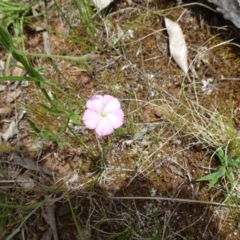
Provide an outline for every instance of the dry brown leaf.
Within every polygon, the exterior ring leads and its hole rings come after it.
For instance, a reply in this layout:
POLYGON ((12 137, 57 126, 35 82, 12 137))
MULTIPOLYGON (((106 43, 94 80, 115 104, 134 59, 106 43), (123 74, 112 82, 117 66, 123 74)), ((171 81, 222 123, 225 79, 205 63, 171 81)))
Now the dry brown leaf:
POLYGON ((11 112, 12 108, 13 107, 4 107, 0 108, 0 114, 6 114, 10 112, 11 112))
POLYGON ((23 67, 21 63, 19 62, 17 62, 16 66, 13 70, 12 72, 12 76, 22 76, 23 72, 23 68, 21 67, 23 67))
POLYGON ((54 26, 55 33, 56 31, 59 35, 60 34, 66 35, 67 30, 65 26, 61 25, 60 22, 57 22, 54 26))
POLYGON ((109 5, 111 4, 109 3, 111 3, 115 0, 93 0, 93 2, 98 9, 100 11, 105 8, 109 5))
POLYGON ((21 92, 21 86, 19 87, 14 91, 8 93, 6 97, 6 100, 5 101, 7 105, 10 105, 14 100, 20 96, 21 92))
POLYGON ((50 171, 38 165, 38 163, 32 160, 27 158, 23 158, 16 155, 14 155, 13 160, 14 163, 23 167, 24 168, 31 170, 38 171, 40 171, 46 174, 51 176, 53 174, 50 171))
POLYGON ((40 42, 40 35, 39 34, 29 39, 27 43, 29 45, 27 46, 33 48, 37 47, 40 42))
POLYGON ((174 22, 167 18, 165 18, 165 23, 169 38, 169 46, 171 55, 180 68, 183 70, 186 75, 188 71, 187 54, 187 47, 185 39, 181 28, 178 23, 174 22))
POLYGON ((2 138, 6 141, 10 140, 9 139, 14 137, 18 132, 18 122, 22 119, 26 112, 25 111, 21 111, 17 114, 16 119, 17 120, 12 120, 7 129, 4 133, 0 133, 0 136, 2 136, 2 138))
POLYGON ((2 138, 6 141, 7 141, 11 138, 18 133, 18 124, 14 119, 10 124, 6 132, 2 134, 2 138))

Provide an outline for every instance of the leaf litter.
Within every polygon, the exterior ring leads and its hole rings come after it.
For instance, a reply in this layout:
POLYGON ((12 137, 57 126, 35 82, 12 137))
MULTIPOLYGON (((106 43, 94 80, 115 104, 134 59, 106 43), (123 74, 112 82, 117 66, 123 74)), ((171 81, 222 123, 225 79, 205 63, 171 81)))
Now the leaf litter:
POLYGON ((33 170, 37 172, 39 171, 51 176, 52 176, 52 174, 49 170, 44 168, 41 166, 36 162, 32 160, 27 158, 23 158, 17 155, 14 155, 13 158, 13 163, 21 166, 24 168, 31 170, 33 170))
POLYGON ((18 132, 18 124, 21 119, 22 119, 26 112, 24 111, 22 111, 18 113, 17 118, 17 119, 12 120, 9 125, 8 129, 3 133, 0 133, 0 136, 6 141, 10 140, 9 139, 14 137, 18 132))
POLYGON ((21 94, 22 93, 22 89, 20 85, 16 90, 12 91, 7 93, 5 101, 6 105, 11 105, 11 103, 17 99, 21 94))
POLYGON ((12 107, 1 107, 0 110, 0 114, 7 114, 11 112, 12 111, 12 107))

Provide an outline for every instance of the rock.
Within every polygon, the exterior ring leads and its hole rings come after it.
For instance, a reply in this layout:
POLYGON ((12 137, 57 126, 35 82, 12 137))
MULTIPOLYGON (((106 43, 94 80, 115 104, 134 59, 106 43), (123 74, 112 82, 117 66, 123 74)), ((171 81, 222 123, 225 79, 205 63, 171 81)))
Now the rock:
POLYGON ((234 25, 240 28, 240 0, 220 0, 222 1, 216 0, 207 0, 208 2, 213 4, 216 6, 216 10, 221 13, 224 17, 225 19, 229 20, 234 23, 234 25))
POLYGON ((177 0, 178 5, 179 4, 190 3, 194 3, 198 2, 205 5, 210 5, 211 8, 215 8, 215 10, 219 13, 227 20, 231 21, 236 27, 240 29, 240 0, 196 0, 177 0))

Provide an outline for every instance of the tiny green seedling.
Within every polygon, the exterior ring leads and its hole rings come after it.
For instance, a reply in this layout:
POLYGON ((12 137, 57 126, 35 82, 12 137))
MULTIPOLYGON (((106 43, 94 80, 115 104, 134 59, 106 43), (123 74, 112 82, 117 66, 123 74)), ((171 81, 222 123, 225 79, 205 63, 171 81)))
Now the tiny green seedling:
POLYGON ((227 152, 226 154, 220 147, 218 150, 217 148, 216 155, 217 155, 219 160, 220 160, 221 165, 216 172, 212 173, 198 179, 196 180, 199 181, 210 181, 209 188, 210 189, 213 187, 220 178, 225 177, 228 181, 230 184, 231 188, 230 190, 232 191, 234 187, 234 173, 233 175, 234 168, 239 168, 240 166, 240 161, 238 161, 239 156, 229 157, 227 156, 227 152))

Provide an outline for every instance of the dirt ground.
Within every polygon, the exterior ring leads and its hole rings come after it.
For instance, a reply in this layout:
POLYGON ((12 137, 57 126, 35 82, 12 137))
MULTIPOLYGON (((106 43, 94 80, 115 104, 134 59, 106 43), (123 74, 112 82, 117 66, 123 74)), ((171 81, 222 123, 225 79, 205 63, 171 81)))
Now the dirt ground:
MULTIPOLYGON (((40 141, 29 135, 30 128, 27 119, 31 119, 41 130, 46 126, 56 131, 61 123, 58 116, 44 112, 38 103, 44 101, 36 85, 32 83, 25 87, 21 86, 19 94, 9 105, 12 110, 1 115, 1 132, 4 133, 21 109, 27 109, 19 123, 17 136, 12 137, 5 143, 1 142, 1 180, 14 180, 14 186, 3 192, 2 200, 7 198, 8 203, 23 206, 41 202, 48 197, 52 200, 35 212, 26 222, 19 233, 12 239, 49 239, 56 234, 49 218, 55 218, 58 240, 89 239, 134 239, 203 240, 240 239, 239 224, 238 190, 239 186, 237 177, 235 183, 236 197, 225 201, 227 196, 225 179, 221 180, 209 191, 209 182, 199 182, 195 180, 219 168, 219 160, 212 154, 217 147, 224 146, 226 136, 223 125, 216 125, 216 137, 206 133, 211 126, 212 114, 216 110, 231 122, 234 134, 240 134, 240 104, 239 31, 222 17, 200 5, 177 7, 175 1, 154 0, 150 1, 115 1, 107 11, 96 17, 97 38, 93 39, 88 37, 86 28, 79 23, 75 6, 66 0, 60 2, 61 12, 55 4, 48 10, 48 14, 36 16, 29 22, 24 23, 24 41, 26 50, 30 53, 44 53, 43 29, 48 31, 52 55, 77 56, 91 53, 98 54, 98 59, 87 63, 82 63, 54 58, 29 57, 32 65, 41 72, 45 78, 54 82, 70 96, 72 110, 79 110, 79 120, 85 108, 85 102, 93 94, 111 94, 120 99, 126 116, 124 126, 111 136, 98 138, 93 131, 87 130, 83 125, 71 124, 74 136, 68 131, 61 137, 71 145, 60 148, 54 141, 40 141), (178 22, 184 34, 188 48, 189 79, 185 78, 183 73, 174 61, 170 59, 168 39, 163 16, 178 22), (194 124, 202 120, 206 126, 200 135, 194 124), (19 177, 33 184, 27 187, 18 181, 19 177), (188 110, 199 112, 203 117, 188 115, 188 110), (71 23, 70 29, 65 21, 61 22, 65 13, 71 23), (33 162, 38 162, 40 169, 31 168, 33 162), (234 44, 221 44, 233 38, 234 44), (76 225, 81 229, 82 238, 79 236, 76 225), (177 111, 179 115, 174 115, 172 111, 177 111), (122 31, 126 34, 119 38, 122 31), (188 118, 189 124, 183 123, 188 118), (74 210, 73 215, 69 202, 74 210)), ((13 209, 10 214, 14 224, 9 220, 2 234, 6 238, 19 224, 30 211, 13 209)), ((6 107, 6 96, 18 88, 11 89, 12 83, 4 84, 8 86, 0 94, 2 101, 1 108, 6 107)), ((6 62, 8 54, 1 48, 1 60, 6 62)), ((230 147, 234 151, 238 148, 240 143, 236 139, 230 147)), ((34 10, 39 14, 42 9, 38 5, 34 10)), ((16 69, 12 61, 11 72, 16 69)), ((58 97, 65 100, 58 91, 58 97)), ((55 91, 48 86, 47 91, 55 91)))

